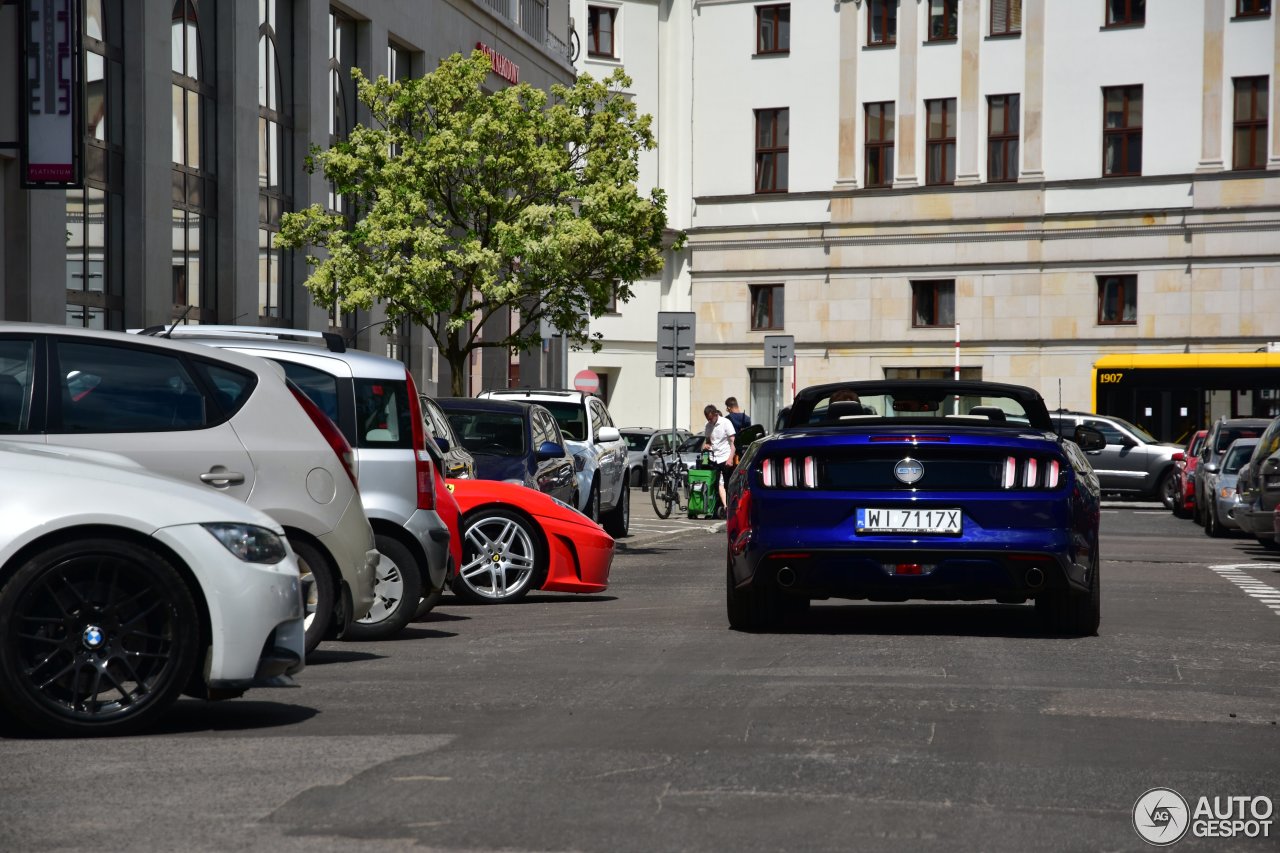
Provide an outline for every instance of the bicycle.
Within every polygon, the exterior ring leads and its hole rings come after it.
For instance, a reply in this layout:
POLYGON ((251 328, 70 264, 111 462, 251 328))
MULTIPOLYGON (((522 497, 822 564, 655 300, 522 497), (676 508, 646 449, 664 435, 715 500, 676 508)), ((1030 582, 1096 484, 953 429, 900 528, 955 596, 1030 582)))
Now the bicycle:
POLYGON ((655 511, 659 518, 665 519, 670 516, 674 507, 678 506, 683 512, 688 506, 688 466, 675 451, 665 450, 655 456, 655 465, 651 471, 650 497, 655 511))

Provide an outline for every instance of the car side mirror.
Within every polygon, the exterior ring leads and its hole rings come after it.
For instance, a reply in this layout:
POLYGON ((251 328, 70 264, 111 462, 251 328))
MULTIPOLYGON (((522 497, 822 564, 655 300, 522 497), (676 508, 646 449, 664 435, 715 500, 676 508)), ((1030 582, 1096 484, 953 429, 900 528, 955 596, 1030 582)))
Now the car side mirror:
POLYGON ((1219 469, 1219 465, 1215 462, 1206 462, 1205 465, 1205 469, 1207 473, 1216 473, 1219 469))
POLYGON ((537 449, 535 453, 535 458, 539 461, 545 461, 551 459, 560 458, 565 456, 565 450, 563 445, 548 441, 541 444, 537 449))
POLYGON ((1074 428, 1073 439, 1083 451, 1094 451, 1103 449, 1106 445, 1106 438, 1100 430, 1086 425, 1079 425, 1074 428))
POLYGON ((1262 465, 1262 473, 1272 475, 1280 472, 1280 460, 1274 456, 1270 456, 1262 465))
POLYGON ((448 452, 451 446, 448 440, 443 437, 435 437, 435 442, 442 452, 448 452))
POLYGON ((608 426, 601 426, 597 433, 596 438, 596 443, 611 443, 621 440, 621 433, 616 427, 608 426))
POLYGON ((1180 467, 1185 465, 1185 454, 1182 452, 1176 452, 1171 456, 1171 461, 1179 465, 1180 467))

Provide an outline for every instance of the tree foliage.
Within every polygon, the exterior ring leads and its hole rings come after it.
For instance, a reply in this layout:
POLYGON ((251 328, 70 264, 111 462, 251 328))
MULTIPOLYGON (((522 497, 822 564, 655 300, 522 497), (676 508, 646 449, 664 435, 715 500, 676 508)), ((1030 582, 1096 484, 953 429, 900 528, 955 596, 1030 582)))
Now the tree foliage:
POLYGON ((660 272, 666 219, 666 195, 657 188, 644 197, 637 190, 639 152, 654 148, 650 116, 640 115, 623 91, 631 82, 620 69, 600 82, 584 73, 573 86, 553 85, 549 93, 524 83, 487 94, 481 89, 491 71, 490 60, 478 50, 468 57, 455 54, 422 79, 370 81, 355 69, 359 97, 374 119, 327 150, 313 150, 308 167, 317 167, 344 201, 344 213, 317 205, 283 216, 280 244, 289 248, 308 247, 306 285, 318 305, 365 310, 384 303, 389 321, 407 319, 426 328, 453 369, 453 392, 459 395, 466 357, 478 346, 522 350, 539 344, 541 320, 547 320, 579 347, 600 344, 589 340, 589 318, 603 314, 614 297, 623 302, 632 297, 632 283, 660 272), (519 319, 506 335, 485 332, 502 308, 517 308, 519 319))

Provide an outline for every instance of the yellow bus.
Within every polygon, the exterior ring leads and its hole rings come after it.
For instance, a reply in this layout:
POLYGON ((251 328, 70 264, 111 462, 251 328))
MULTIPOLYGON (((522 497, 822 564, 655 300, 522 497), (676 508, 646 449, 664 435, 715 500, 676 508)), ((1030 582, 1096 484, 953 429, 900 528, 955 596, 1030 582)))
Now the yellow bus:
POLYGON ((1095 363, 1093 374, 1093 412, 1121 417, 1143 427, 1162 440, 1183 442, 1191 430, 1205 427, 1218 417, 1280 417, 1280 350, 1276 352, 1124 354, 1104 356, 1095 363))

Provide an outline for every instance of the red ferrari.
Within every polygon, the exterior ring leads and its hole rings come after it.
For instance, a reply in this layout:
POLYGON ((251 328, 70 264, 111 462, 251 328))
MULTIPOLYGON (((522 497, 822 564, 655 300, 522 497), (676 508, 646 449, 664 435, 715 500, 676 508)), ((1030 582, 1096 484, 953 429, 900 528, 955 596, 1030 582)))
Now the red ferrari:
POLYGON ((522 485, 487 480, 451 479, 447 483, 459 508, 463 558, 450 589, 462 599, 476 603, 504 603, 518 601, 532 590, 584 593, 605 591, 614 551, 614 540, 597 524, 567 504, 522 485))

